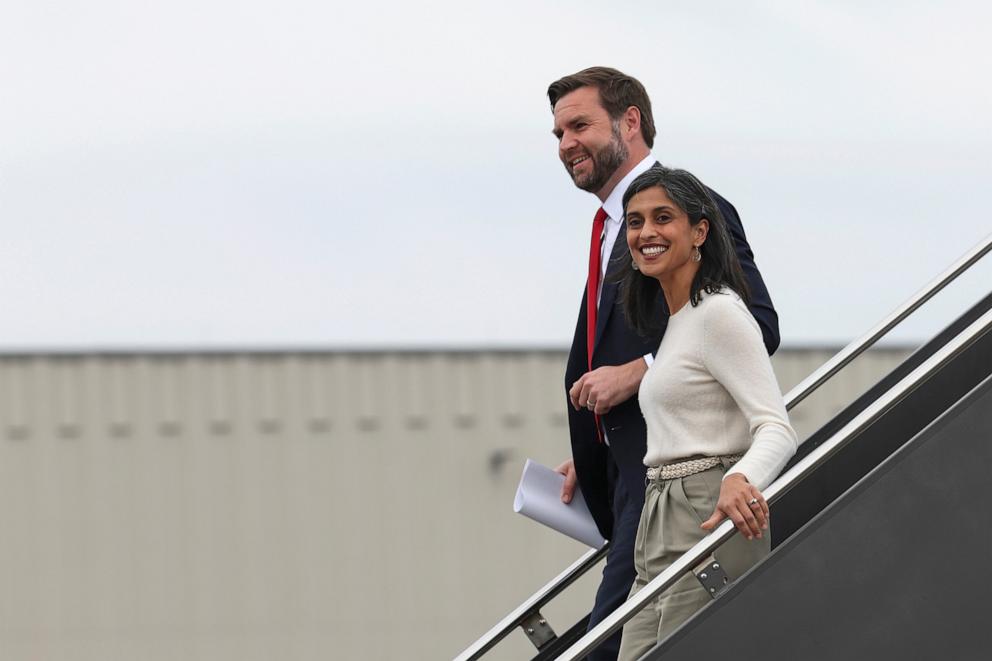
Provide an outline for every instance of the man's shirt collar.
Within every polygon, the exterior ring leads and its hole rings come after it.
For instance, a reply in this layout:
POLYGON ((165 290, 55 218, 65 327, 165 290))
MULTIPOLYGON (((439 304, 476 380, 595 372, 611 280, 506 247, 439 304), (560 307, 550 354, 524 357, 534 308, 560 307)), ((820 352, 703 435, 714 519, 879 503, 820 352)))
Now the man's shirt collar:
POLYGON ((656 161, 653 155, 650 153, 630 171, 614 188, 602 206, 612 221, 619 222, 623 220, 623 197, 627 189, 634 179, 654 165, 656 161))

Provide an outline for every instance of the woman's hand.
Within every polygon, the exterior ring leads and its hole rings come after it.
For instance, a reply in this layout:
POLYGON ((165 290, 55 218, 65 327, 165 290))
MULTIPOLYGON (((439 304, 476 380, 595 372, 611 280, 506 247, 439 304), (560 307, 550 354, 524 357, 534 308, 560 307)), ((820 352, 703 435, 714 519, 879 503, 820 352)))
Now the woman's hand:
POLYGON ((725 517, 729 517, 747 539, 762 538, 761 529, 768 529, 769 510, 766 502, 760 491, 749 483, 742 473, 733 473, 722 480, 720 494, 716 508, 711 517, 701 524, 701 529, 712 530, 725 517))

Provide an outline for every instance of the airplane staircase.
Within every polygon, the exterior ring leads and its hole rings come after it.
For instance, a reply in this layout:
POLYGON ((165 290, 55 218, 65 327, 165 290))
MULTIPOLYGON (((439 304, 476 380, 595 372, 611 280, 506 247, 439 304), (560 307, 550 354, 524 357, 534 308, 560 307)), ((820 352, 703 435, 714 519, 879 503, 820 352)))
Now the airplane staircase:
MULTIPOLYGON (((706 659, 730 655, 736 660, 802 659, 809 661, 841 659, 983 659, 991 655, 989 588, 992 584, 992 504, 989 494, 992 468, 992 379, 990 375, 774 550, 770 556, 643 658, 651 660, 706 659)), ((985 337, 985 370, 992 366, 991 333, 985 337)))
MULTIPOLYGON (((715 599, 643 658, 648 659, 716 658, 721 653, 743 659, 928 658, 986 658, 988 609, 982 608, 985 589, 992 584, 992 497, 992 416, 992 296, 991 292, 804 441, 780 477, 764 492, 771 508, 773 553, 747 574, 715 590, 715 599)), ((519 626, 536 647, 536 659, 580 659, 687 571, 699 570, 712 551, 736 533, 731 521, 724 523, 587 634, 587 616, 559 636, 539 611, 605 555, 606 549, 589 551, 456 657, 456 661, 479 659, 519 626)), ((989 236, 870 331, 844 349, 785 396, 790 410, 992 249, 989 236)))

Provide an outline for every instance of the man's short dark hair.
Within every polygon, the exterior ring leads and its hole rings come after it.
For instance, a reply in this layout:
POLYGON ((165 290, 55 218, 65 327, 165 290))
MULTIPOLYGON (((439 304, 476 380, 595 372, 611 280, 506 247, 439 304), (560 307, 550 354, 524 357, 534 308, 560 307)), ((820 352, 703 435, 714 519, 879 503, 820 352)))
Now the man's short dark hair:
POLYGON ((552 110, 560 98, 582 87, 592 87, 598 90, 602 105, 612 120, 617 121, 631 105, 639 109, 641 117, 641 133, 646 144, 649 148, 653 147, 653 143, 656 132, 649 97, 644 87, 638 80, 619 71, 608 67, 591 67, 553 82, 547 90, 552 110))

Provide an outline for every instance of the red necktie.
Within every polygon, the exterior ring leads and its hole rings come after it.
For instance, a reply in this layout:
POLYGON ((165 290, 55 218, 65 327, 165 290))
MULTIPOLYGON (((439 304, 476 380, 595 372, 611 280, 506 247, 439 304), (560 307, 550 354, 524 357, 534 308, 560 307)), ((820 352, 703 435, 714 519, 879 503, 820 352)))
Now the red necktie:
MULTIPOLYGON (((602 207, 596 213, 593 223, 590 248, 589 269, 587 284, 587 345, 588 367, 592 371, 592 360, 596 331, 601 259, 601 245, 605 221, 607 214, 602 207)), ((603 443, 603 435, 599 416, 594 414, 598 441, 603 443)))
POLYGON ((598 295, 601 267, 601 244, 605 221, 607 214, 601 206, 594 218, 592 230, 589 261, 589 268, 587 284, 587 345, 588 367, 591 371, 597 320, 598 295))

